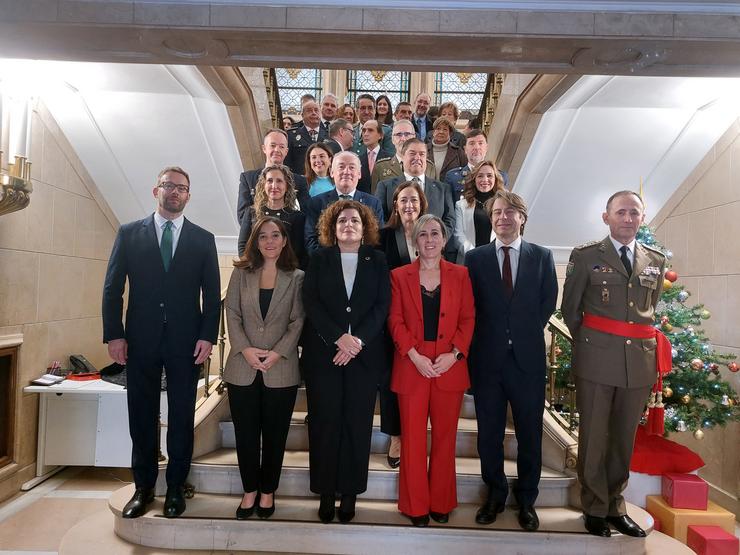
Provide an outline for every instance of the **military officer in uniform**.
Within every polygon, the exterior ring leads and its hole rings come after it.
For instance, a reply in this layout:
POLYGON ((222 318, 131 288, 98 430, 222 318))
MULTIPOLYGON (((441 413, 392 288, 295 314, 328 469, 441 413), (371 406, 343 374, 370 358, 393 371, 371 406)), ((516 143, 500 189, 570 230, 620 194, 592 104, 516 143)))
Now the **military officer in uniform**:
MULTIPOLYGON (((445 180, 453 189, 453 195, 456 203, 460 198, 465 184, 465 180, 469 173, 475 169, 486 157, 488 149, 487 139, 484 131, 480 129, 472 129, 466 133, 466 139, 464 151, 468 161, 466 165, 450 169, 445 176, 445 180)), ((499 169, 504 181, 504 188, 509 189, 508 184, 508 173, 499 169)))
MULTIPOLYGON (((395 122, 391 134, 391 139, 395 149, 395 154, 388 157, 378 158, 373 169, 371 179, 371 193, 375 194, 376 187, 378 182, 394 177, 398 177, 403 175, 403 167, 401 157, 401 146, 408 140, 416 136, 414 128, 410 121, 406 120, 400 120, 395 122)), ((427 160, 425 175, 431 179, 436 179, 436 169, 433 162, 427 160)))
POLYGON ((309 100, 302 105, 302 118, 303 124, 288 131, 288 153, 284 162, 296 176, 305 174, 305 159, 306 153, 310 145, 317 142, 322 142, 329 137, 327 129, 321 123, 321 114, 319 106, 315 101, 309 100))
POLYGON ((636 234, 644 219, 644 204, 639 194, 630 191, 619 191, 610 197, 602 217, 611 232, 605 239, 573 249, 567 268, 561 311, 574 339, 572 366, 577 388, 577 407, 580 415, 578 465, 582 507, 587 531, 596 536, 608 537, 611 533, 609 525, 630 536, 644 537, 645 533, 626 513, 625 502, 621 494, 627 483, 635 433, 659 370, 667 371, 664 363, 656 367, 656 360, 665 361, 667 343, 668 365, 670 369, 670 344, 653 325, 655 307, 661 293, 666 260, 661 252, 636 242, 636 234))

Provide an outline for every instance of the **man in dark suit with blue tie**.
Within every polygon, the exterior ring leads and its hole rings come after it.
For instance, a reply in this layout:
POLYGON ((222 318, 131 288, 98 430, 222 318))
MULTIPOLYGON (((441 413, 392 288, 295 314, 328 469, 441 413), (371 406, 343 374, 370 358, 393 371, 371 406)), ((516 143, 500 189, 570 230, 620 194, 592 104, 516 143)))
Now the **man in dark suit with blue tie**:
POLYGON ((490 525, 504 509, 508 493, 508 485, 505 473, 503 444, 507 415, 507 404, 510 404, 518 444, 517 465, 518 476, 512 490, 519 506, 518 521, 523 530, 534 531, 539 527, 539 519, 534 508, 541 471, 542 416, 544 408, 546 361, 544 328, 555 309, 558 287, 552 253, 546 248, 524 241, 521 237, 527 217, 527 205, 520 195, 503 190, 497 192, 487 209, 496 237, 492 243, 469 251, 464 259, 472 281, 476 310, 476 324, 469 365, 478 425, 478 449, 481 462, 482 477, 489 489, 488 498, 476 514, 476 523, 490 525))
POLYGON ((313 252, 319 247, 316 227, 322 211, 329 205, 340 199, 354 200, 366 205, 372 209, 378 221, 379 228, 384 226, 383 211, 379 200, 373 196, 356 189, 361 175, 361 165, 359 157, 352 151, 343 151, 333 156, 330 174, 335 184, 335 189, 318 195, 310 199, 305 211, 306 216, 305 225, 305 235, 306 247, 309 252, 313 252))
POLYGON ((102 308, 104 341, 113 360, 127 366, 127 391, 129 426, 132 443, 132 468, 136 491, 123 510, 124 519, 142 516, 153 499, 158 470, 159 429, 158 420, 162 368, 166 371, 168 410, 167 447, 169 459, 166 472, 167 490, 164 507, 164 517, 178 517, 185 509, 183 486, 188 475, 192 456, 194 415, 199 366, 206 361, 217 338, 219 320, 220 284, 217 253, 213 234, 186 220, 183 211, 190 197, 189 175, 179 167, 168 167, 160 172, 153 190, 157 205, 155 213, 141 220, 121 225, 114 243, 104 284, 102 308), (129 291, 125 327, 122 322, 123 294, 127 278, 129 291))

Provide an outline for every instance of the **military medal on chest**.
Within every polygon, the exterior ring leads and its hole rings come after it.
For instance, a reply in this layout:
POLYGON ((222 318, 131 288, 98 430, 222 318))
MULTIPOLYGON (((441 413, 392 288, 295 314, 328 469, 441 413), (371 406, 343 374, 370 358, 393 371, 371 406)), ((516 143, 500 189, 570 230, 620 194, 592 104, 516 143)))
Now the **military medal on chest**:
POLYGON ((606 287, 602 287, 601 294, 601 299, 603 304, 608 304, 610 301, 610 293, 608 288, 606 287))

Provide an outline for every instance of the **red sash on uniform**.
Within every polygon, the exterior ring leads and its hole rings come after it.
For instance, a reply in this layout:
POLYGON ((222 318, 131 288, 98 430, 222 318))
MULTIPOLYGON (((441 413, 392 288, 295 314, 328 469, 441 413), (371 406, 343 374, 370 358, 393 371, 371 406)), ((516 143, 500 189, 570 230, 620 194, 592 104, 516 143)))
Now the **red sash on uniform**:
POLYGON ((647 429, 649 434, 660 435, 664 434, 664 406, 662 402, 662 377, 672 371, 672 347, 670 341, 662 332, 651 325, 630 323, 605 317, 584 313, 582 325, 588 328, 613 335, 638 339, 648 339, 653 338, 657 340, 656 357, 656 364, 657 380, 653 387, 648 407, 649 412, 647 429))

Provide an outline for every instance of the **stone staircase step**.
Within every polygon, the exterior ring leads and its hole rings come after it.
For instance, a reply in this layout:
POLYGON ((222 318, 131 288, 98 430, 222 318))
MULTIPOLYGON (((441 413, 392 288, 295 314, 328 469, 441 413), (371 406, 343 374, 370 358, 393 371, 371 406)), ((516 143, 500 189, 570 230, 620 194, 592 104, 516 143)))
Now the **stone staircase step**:
MULTIPOLYGON (((475 419, 475 414, 474 399, 472 395, 465 394, 461 408, 460 418, 475 419)), ((307 410, 306 392, 305 387, 299 387, 294 409, 295 411, 306 412, 307 410)), ((375 414, 379 414, 379 402, 376 401, 375 414)))
MULTIPOLYGON (((194 459, 188 480, 195 488, 196 492, 235 495, 243 492, 235 450, 223 448, 194 459)), ((308 451, 286 451, 278 494, 293 497, 312 496, 310 489, 308 451)), ((364 499, 394 501, 398 498, 398 470, 388 468, 385 454, 370 454, 368 490, 359 497, 364 499)), ((456 457, 457 495, 459 503, 480 503, 487 495, 487 490, 480 477, 480 459, 469 457, 456 457)), ((568 505, 569 490, 575 483, 576 479, 548 468, 543 468, 537 507, 555 507, 568 505)), ((516 477, 516 462, 506 460, 505 471, 511 483, 516 477)), ((161 467, 157 490, 157 495, 163 495, 166 488, 163 468, 161 467)), ((511 504, 514 500, 511 493, 507 502, 511 504)))
MULTIPOLYGON (((456 455, 462 457, 477 457, 477 423, 475 419, 459 418, 456 447, 456 455)), ((302 411, 294 411, 286 444, 286 450, 308 450, 309 445, 307 427, 304 421, 306 413, 302 411)), ((373 421, 373 430, 371 444, 371 453, 387 453, 390 440, 389 436, 380 431, 380 416, 376 414, 373 421)), ((222 447, 229 448, 235 448, 234 424, 230 421, 222 421, 220 425, 222 440, 222 447)), ((513 429, 507 428, 504 441, 504 454, 507 459, 516 459, 517 453, 517 442, 513 429)), ((431 441, 431 433, 428 433, 428 446, 431 441)))
MULTIPOLYGON (((121 509, 134 492, 134 485, 129 485, 113 493, 108 503, 114 516, 116 534, 127 541, 144 546, 172 549, 231 551, 239 550, 302 553, 328 553, 363 554, 383 552, 432 555, 454 553, 458 555, 489 553, 495 548, 497 554, 525 553, 529 555, 571 555, 575 553, 621 554, 628 553, 645 553, 652 534, 645 540, 615 534, 610 540, 588 536, 583 528, 580 511, 565 507, 539 509, 540 529, 533 533, 523 533, 517 523, 515 510, 505 510, 491 526, 478 526, 473 519, 478 505, 464 503, 451 513, 449 523, 443 525, 432 522, 429 528, 416 529, 397 511, 396 501, 358 500, 356 517, 351 524, 321 524, 317 518, 318 501, 316 497, 276 496, 276 511, 270 520, 261 520, 254 516, 246 521, 237 521, 233 515, 241 497, 235 495, 197 494, 187 502, 186 512, 178 519, 162 518, 163 498, 157 498, 146 515, 137 519, 121 519, 121 509)), ((629 505, 629 515, 648 531, 653 529, 653 521, 649 514, 637 507, 629 505)), ((662 553, 685 553, 679 548, 662 553)))

